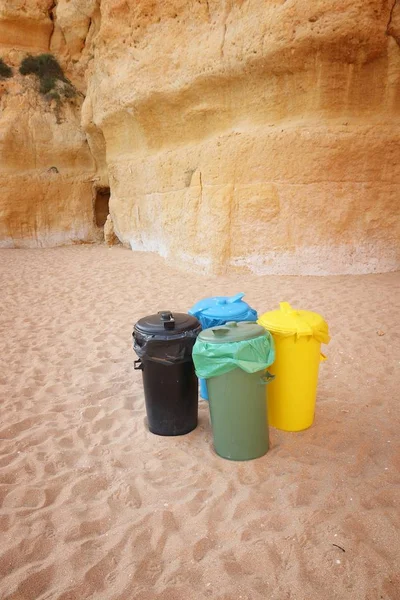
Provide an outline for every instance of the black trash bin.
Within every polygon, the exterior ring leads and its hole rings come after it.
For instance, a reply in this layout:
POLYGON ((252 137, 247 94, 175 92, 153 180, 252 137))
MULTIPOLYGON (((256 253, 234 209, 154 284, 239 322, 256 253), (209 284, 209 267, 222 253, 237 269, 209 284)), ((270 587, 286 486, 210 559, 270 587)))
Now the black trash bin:
POLYGON ((146 409, 149 429, 154 434, 166 436, 176 436, 186 434, 196 428, 198 416, 198 383, 192 359, 192 348, 201 329, 201 325, 197 319, 187 314, 163 311, 143 318, 135 324, 133 333, 134 349, 139 358, 135 363, 135 369, 142 370, 146 409))

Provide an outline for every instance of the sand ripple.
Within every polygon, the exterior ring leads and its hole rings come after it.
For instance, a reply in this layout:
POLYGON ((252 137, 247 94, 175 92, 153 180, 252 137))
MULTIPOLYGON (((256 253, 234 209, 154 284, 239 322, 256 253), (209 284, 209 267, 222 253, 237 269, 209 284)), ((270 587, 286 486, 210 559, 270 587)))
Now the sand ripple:
POLYGON ((400 596, 400 516, 398 421, 400 346, 399 342, 400 274, 315 278, 240 275, 202 278, 170 269, 159 257, 148 254, 136 255, 122 248, 77 247, 48 250, 1 250, 0 255, 2 310, 0 317, 0 599, 5 600, 82 600, 86 598, 110 600, 265 600, 398 600, 400 596), (264 458, 244 464, 224 461, 214 454, 206 404, 201 402, 199 427, 186 437, 172 438, 155 437, 146 430, 140 374, 133 370, 132 325, 141 315, 161 309, 184 310, 204 295, 242 292, 248 290, 247 300, 261 311, 275 307, 281 299, 322 313, 330 324, 333 339, 321 372, 316 426, 295 435, 271 430, 272 449, 264 458))

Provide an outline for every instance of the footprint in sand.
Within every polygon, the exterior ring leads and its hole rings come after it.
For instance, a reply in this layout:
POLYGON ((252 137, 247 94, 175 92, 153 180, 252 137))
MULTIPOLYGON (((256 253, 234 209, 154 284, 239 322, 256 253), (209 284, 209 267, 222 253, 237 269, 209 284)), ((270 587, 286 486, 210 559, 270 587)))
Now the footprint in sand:
POLYGON ((194 546, 193 551, 193 556, 194 560, 198 562, 202 560, 209 552, 215 548, 215 542, 212 538, 204 537, 197 542, 194 546))
POLYGON ((83 418, 87 420, 92 421, 98 414, 102 409, 98 406, 91 406, 87 408, 82 412, 82 414, 83 418))
POLYGON ((135 508, 140 508, 142 504, 142 501, 138 490, 131 485, 127 484, 121 484, 117 490, 111 496, 110 500, 122 503, 123 505, 128 506, 135 508))
POLYGON ((36 488, 25 489, 23 488, 17 488, 9 493, 5 499, 3 504, 3 508, 27 508, 38 509, 46 506, 46 494, 44 490, 36 488))
MULTIPOLYGON (((9 598, 17 599, 28 598, 38 598, 44 596, 47 590, 52 587, 52 583, 56 570, 55 565, 51 565, 40 570, 36 570, 25 578, 20 584, 14 594, 7 597, 9 598)), ((45 597, 49 597, 47 593, 45 597)))

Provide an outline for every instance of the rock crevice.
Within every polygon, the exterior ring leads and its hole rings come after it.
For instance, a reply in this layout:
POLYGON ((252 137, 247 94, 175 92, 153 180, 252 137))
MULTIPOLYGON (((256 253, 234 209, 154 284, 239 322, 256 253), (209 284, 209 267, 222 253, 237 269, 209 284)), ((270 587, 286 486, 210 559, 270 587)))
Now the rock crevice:
POLYGON ((397 0, 394 0, 393 4, 390 11, 389 20, 386 29, 386 35, 393 37, 393 38, 400 47, 400 5, 397 0))

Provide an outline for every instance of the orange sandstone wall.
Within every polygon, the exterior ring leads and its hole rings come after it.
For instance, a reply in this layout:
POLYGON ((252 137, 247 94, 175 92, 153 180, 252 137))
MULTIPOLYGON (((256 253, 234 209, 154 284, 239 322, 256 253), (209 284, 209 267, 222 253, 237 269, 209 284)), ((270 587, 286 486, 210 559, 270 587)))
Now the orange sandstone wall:
MULTIPOLYGON (((98 233, 93 220, 93 180, 96 176, 96 165, 89 148, 86 136, 80 124, 83 95, 78 92, 75 98, 60 103, 45 99, 38 91, 38 80, 32 75, 23 77, 19 73, 19 67, 23 58, 30 53, 34 55, 53 51, 54 29, 53 2, 46 0, 0 0, 0 55, 6 63, 13 68, 13 77, 0 80, 0 247, 26 247, 49 246, 97 239, 98 233)), ((68 58, 58 51, 57 57, 66 69, 71 81, 82 88, 82 78, 69 69, 68 58)))
MULTIPOLYGON (((111 188, 110 214, 117 237, 134 250, 154 250, 177 264, 213 272, 242 267, 261 273, 311 274, 383 272, 399 268, 400 98, 400 4, 378 0, 322 0, 316 4, 307 0, 97 0, 59 0, 51 9, 53 27, 49 46, 86 95, 79 115, 88 142, 79 177, 95 168, 95 183, 111 188)), ((22 236, 33 241, 38 237, 29 224, 22 236)), ((58 219, 49 208, 50 232, 58 219)), ((76 123, 76 135, 84 135, 76 123)))

